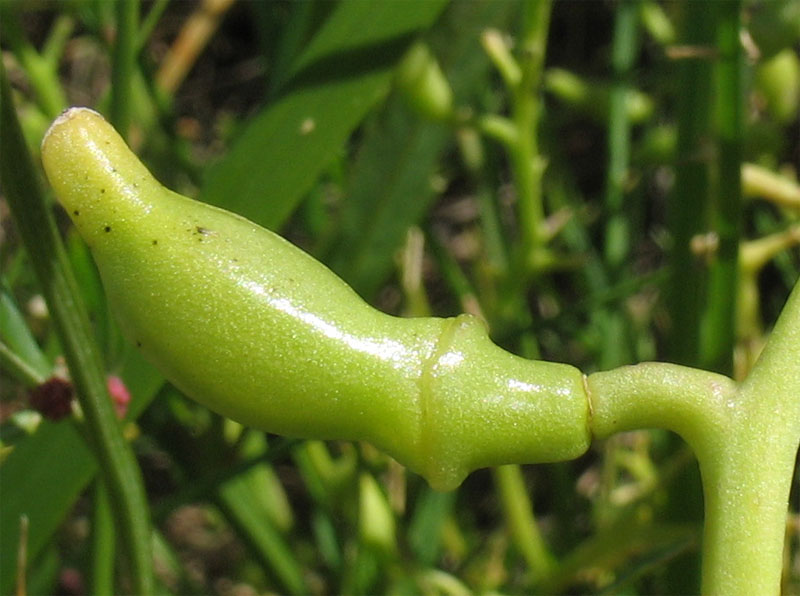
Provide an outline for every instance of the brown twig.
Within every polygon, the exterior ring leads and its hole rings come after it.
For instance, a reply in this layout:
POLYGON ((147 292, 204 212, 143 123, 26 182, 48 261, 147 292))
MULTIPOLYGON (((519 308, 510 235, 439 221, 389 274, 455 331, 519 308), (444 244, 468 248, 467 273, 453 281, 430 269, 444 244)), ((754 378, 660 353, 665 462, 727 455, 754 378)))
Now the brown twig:
POLYGON ((168 93, 173 93, 181 84, 221 22, 224 14, 231 6, 235 0, 204 0, 186 21, 177 38, 166 54, 156 75, 156 82, 159 88, 168 93))

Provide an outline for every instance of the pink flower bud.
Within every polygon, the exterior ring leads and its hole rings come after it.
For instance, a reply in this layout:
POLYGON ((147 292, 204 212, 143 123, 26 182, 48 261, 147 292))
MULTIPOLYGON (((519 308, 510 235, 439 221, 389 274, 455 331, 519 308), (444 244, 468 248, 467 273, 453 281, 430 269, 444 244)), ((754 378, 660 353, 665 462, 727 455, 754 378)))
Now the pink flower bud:
POLYGON ((123 381, 120 377, 110 374, 107 378, 107 388, 115 408, 116 414, 119 419, 123 419, 126 415, 128 406, 131 399, 131 395, 123 381))

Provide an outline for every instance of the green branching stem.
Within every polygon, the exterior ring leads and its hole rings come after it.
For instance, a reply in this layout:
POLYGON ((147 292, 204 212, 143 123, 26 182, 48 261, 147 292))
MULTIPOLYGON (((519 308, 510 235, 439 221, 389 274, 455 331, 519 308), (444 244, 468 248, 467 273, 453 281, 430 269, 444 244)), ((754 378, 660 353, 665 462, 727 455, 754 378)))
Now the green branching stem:
POLYGON ((140 473, 131 449, 123 437, 107 391, 101 357, 93 340, 87 313, 83 305, 52 215, 38 183, 40 176, 34 167, 20 129, 4 69, 0 65, 0 126, 2 130, 2 153, 16 158, 2 160, 1 175, 6 198, 40 283, 67 362, 86 423, 87 438, 98 459, 102 476, 111 496, 117 525, 129 554, 134 593, 151 595, 154 586, 150 548, 150 528, 148 510, 140 473))
POLYGON ((703 591, 712 594, 778 594, 780 580, 787 505, 800 438, 800 306, 800 282, 790 296, 763 352, 750 374, 740 386, 734 403, 728 406, 728 422, 720 452, 702 471, 706 495, 706 518, 703 565, 703 591))
POLYGON ((538 124, 541 108, 540 93, 539 89, 544 61, 552 5, 551 0, 527 1, 524 6, 522 32, 520 36, 521 53, 519 63, 521 76, 518 84, 512 90, 512 117, 517 131, 516 142, 508 148, 518 196, 523 252, 526 262, 535 268, 542 255, 543 242, 542 235, 542 224, 544 217, 544 209, 542 201, 542 179, 545 163, 539 152, 538 141, 538 124))
MULTIPOLYGON (((609 155, 605 194, 606 221, 604 247, 604 259, 608 275, 612 284, 621 280, 623 269, 628 257, 630 244, 630 225, 629 216, 626 212, 626 188, 629 175, 631 121, 629 115, 628 100, 631 89, 630 80, 632 68, 637 54, 638 4, 635 0, 622 0, 616 5, 616 10, 611 62, 613 78, 609 99, 608 128, 607 146, 609 155)), ((632 358, 628 326, 624 312, 618 309, 614 311, 600 309, 593 315, 605 339, 601 355, 600 367, 606 369, 630 362, 632 358)))
POLYGON ((623 0, 617 5, 612 55, 613 81, 609 99, 608 138, 609 162, 606 181, 605 202, 607 217, 605 240, 605 260, 612 272, 617 272, 625 262, 629 251, 629 224, 624 207, 624 202, 630 155, 630 121, 627 106, 627 100, 630 90, 629 80, 637 49, 637 3, 633 0, 623 0))
POLYGON ((800 288, 797 284, 760 359, 747 379, 740 386, 722 375, 669 364, 643 364, 590 375, 586 382, 592 410, 592 433, 599 439, 622 431, 650 427, 665 428, 679 433, 692 448, 699 461, 705 494, 705 521, 703 547, 703 593, 737 595, 779 593, 787 503, 800 435, 800 288))

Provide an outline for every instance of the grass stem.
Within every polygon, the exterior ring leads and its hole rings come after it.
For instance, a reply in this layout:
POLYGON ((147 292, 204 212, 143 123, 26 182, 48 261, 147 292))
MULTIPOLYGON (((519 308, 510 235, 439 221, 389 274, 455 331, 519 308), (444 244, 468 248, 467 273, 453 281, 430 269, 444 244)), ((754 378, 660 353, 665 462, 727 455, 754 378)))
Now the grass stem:
MULTIPOLYGON (((704 303, 706 282, 704 265, 696 259, 691 249, 691 238, 705 232, 706 212, 711 192, 710 166, 714 148, 710 145, 711 133, 712 64, 705 53, 698 52, 695 56, 683 59, 676 65, 676 74, 683 92, 677 99, 678 122, 677 161, 675 165, 675 183, 668 207, 668 224, 672 242, 670 260, 673 275, 668 287, 667 302, 672 331, 669 339, 668 358, 675 362, 690 365, 698 364, 700 333, 700 318, 704 303)), ((714 23, 713 12, 705 2, 689 2, 684 5, 682 43, 686 46, 706 48, 712 44, 714 23)))
POLYGON ((115 547, 114 522, 109 500, 108 492, 103 485, 101 479, 96 478, 93 487, 93 513, 91 530, 92 534, 91 563, 91 575, 90 579, 91 593, 96 594, 114 594, 114 559, 115 547))
POLYGON ((520 465, 506 465, 492 469, 494 480, 499 492, 507 527, 516 546, 519 550, 527 564, 535 583, 539 583, 547 577, 555 566, 555 559, 542 536, 533 513, 533 507, 526 488, 520 465))
POLYGON ((732 370, 736 328, 736 301, 738 282, 738 264, 741 223, 741 159, 744 127, 743 54, 739 37, 742 7, 740 0, 726 0, 715 4, 717 14, 716 41, 719 59, 716 65, 714 115, 714 121, 718 147, 716 159, 718 190, 712 225, 718 241, 718 247, 710 271, 701 348, 701 366, 729 375, 732 370))
POLYGON ((9 206, 38 278, 60 341, 85 418, 89 441, 94 448, 104 482, 108 487, 120 535, 127 548, 133 580, 132 590, 139 594, 153 594, 154 583, 150 546, 150 530, 149 515, 141 475, 130 447, 124 439, 107 391, 102 360, 92 335, 87 313, 71 270, 51 212, 38 183, 41 175, 35 169, 20 128, 4 68, 0 64, 0 124, 3 130, 0 147, 2 155, 15 155, 15 160, 0 159, 0 174, 9 206))
POLYGON ((139 9, 139 0, 117 0, 115 5, 116 23, 116 37, 113 50, 113 64, 111 80, 111 96, 110 119, 119 133, 127 140, 131 121, 132 103, 131 105, 133 80, 137 53, 139 9))

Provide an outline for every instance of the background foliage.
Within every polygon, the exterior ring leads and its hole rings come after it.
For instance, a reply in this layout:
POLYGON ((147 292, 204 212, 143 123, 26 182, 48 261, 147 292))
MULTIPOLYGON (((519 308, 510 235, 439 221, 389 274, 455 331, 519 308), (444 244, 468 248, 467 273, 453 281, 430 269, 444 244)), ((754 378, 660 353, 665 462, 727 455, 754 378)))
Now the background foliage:
MULTIPOLYGON (((465 310, 484 317, 497 343, 516 353, 574 364, 589 372, 645 360, 669 360, 744 377, 800 270, 797 169, 800 164, 800 4, 797 0, 656 2, 650 0, 497 2, 393 1, 236 2, 232 0, 7 2, 0 3, 3 60, 25 137, 33 156, 50 121, 68 105, 88 105, 108 115, 165 186, 240 213, 285 235, 336 271, 372 304, 395 314, 451 316, 465 310)), ((122 427, 142 470, 151 517, 158 590, 170 593, 416 593, 527 592, 684 593, 696 590, 703 497, 693 456, 677 437, 657 430, 628 433, 594 445, 589 454, 570 463, 475 472, 456 493, 439 494, 368 445, 304 442, 264 435, 221 418, 185 399, 124 342, 106 309, 102 287, 87 250, 55 211, 108 375, 121 378, 132 397, 122 427)), ((82 437, 80 414, 61 421, 42 420, 30 392, 53 374, 64 376, 63 350, 17 230, 3 212, 0 303, 2 452, 0 471, 0 591, 10 594, 21 582, 15 553, 22 544, 29 593, 131 590, 131 567, 114 563, 114 526, 94 455, 82 437)), ((800 525, 795 484, 788 528, 784 593, 800 593, 800 525)), ((3 153, 0 158, 11 169, 19 156, 3 153)))

